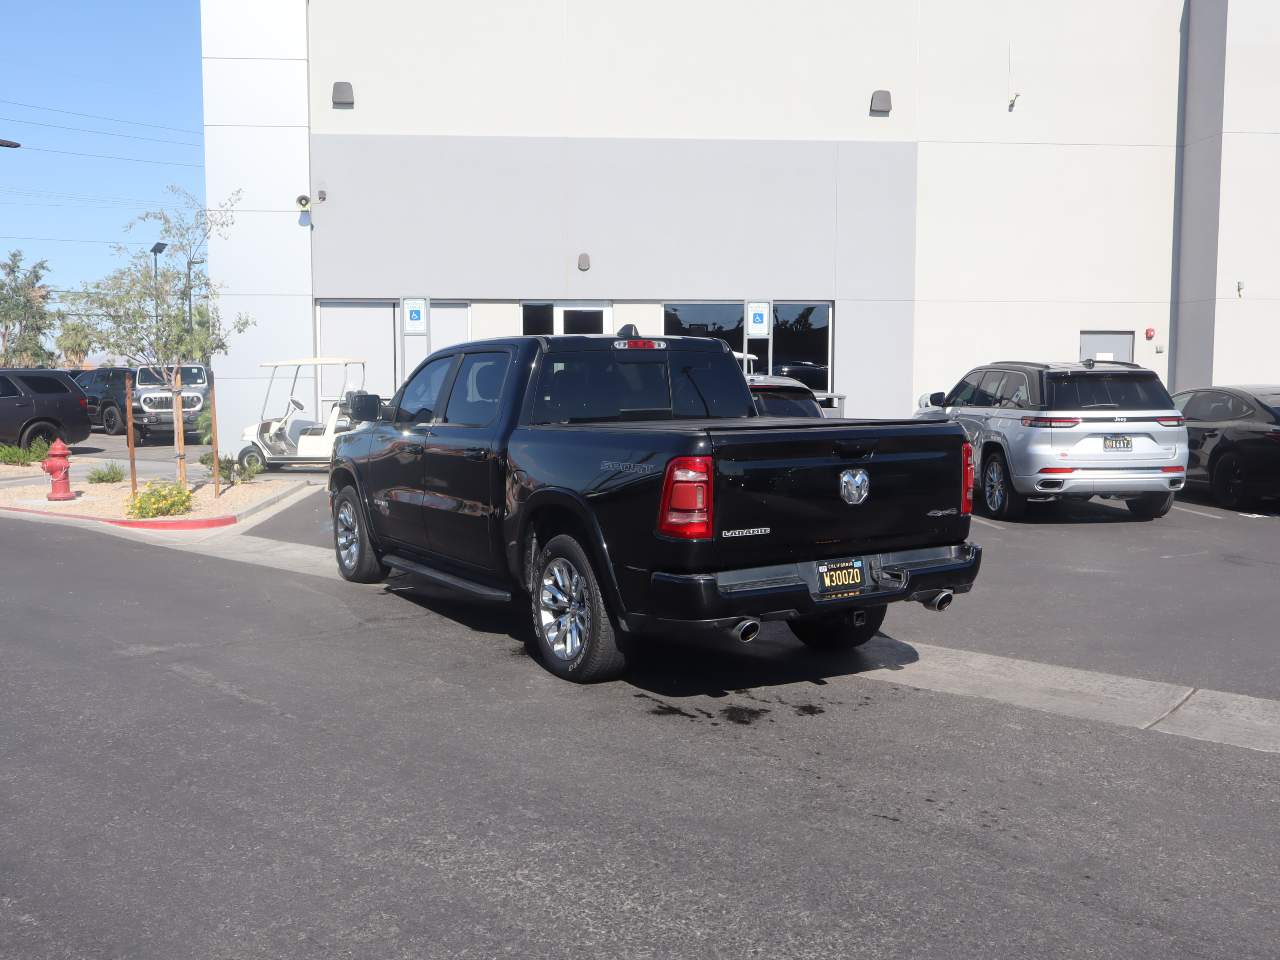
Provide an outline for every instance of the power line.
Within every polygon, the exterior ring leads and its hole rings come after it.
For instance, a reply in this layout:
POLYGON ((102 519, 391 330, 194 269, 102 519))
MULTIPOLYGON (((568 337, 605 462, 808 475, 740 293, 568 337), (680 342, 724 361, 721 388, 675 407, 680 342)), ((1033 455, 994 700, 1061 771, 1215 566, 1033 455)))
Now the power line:
POLYGON ((172 161, 156 160, 140 158, 93 154, 24 146, 23 150, 73 156, 77 157, 114 160, 132 162, 137 162, 158 165, 165 165, 201 168, 204 164, 172 161))
POLYGON ((51 208, 73 207, 79 209, 100 209, 104 210, 115 209, 125 210, 133 208, 143 208, 151 205, 145 203, 125 204, 112 202, 104 203, 89 201, 44 202, 0 200, 0 205, 12 205, 28 207, 51 208))
POLYGON ((200 148, 202 144, 163 138, 158 138, 82 128, 73 126, 54 124, 8 117, 0 117, 4 121, 70 131, 82 132, 91 134, 170 144, 182 145, 191 147, 200 148))
POLYGON ((198 135, 202 135, 202 131, 187 129, 136 121, 126 120, 118 118, 84 113, 79 113, 62 109, 30 104, 0 98, 0 103, 20 106, 30 109, 41 110, 79 117, 153 128, 198 135))
POLYGON ((21 196, 44 197, 59 199, 109 201, 113 202, 118 201, 146 204, 162 205, 167 201, 127 197, 84 195, 64 192, 43 190, 31 188, 20 188, 0 186, 0 192, 9 193, 21 196))
POLYGON ((72 238, 61 238, 18 236, 6 236, 0 235, 0 240, 50 242, 68 242, 94 244, 146 245, 145 241, 101 240, 96 240, 72 238))

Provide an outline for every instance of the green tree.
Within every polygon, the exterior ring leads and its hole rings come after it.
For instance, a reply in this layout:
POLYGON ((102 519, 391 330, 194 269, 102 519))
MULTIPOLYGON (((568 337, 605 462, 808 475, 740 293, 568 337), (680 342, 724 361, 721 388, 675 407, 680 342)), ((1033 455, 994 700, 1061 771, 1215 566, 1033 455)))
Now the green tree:
POLYGON ((90 352, 96 347, 96 330, 92 324, 82 319, 70 319, 59 313, 58 317, 59 331, 55 340, 55 345, 61 354, 65 364, 74 367, 81 366, 90 352))
POLYGON ((48 262, 41 260, 24 269, 22 251, 10 251, 8 259, 0 263, 0 366, 45 366, 54 360, 54 355, 44 343, 55 323, 55 319, 48 309, 50 291, 43 281, 48 271, 48 262))
MULTIPOLYGON (((143 251, 130 254, 122 247, 119 252, 129 258, 120 268, 68 298, 82 316, 92 318, 97 346, 133 366, 149 368, 174 394, 174 411, 182 410, 178 392, 178 372, 181 364, 199 361, 208 364, 214 357, 227 353, 229 338, 246 330, 254 321, 244 313, 225 323, 217 304, 217 291, 203 270, 197 270, 209 235, 224 235, 234 223, 232 208, 239 195, 208 211, 195 198, 176 188, 170 190, 183 200, 182 209, 150 211, 131 224, 158 222, 166 232, 161 237, 168 245, 156 266, 151 253, 143 251), (202 301, 197 308, 192 303, 198 297, 202 301)), ((182 430, 174 429, 175 445, 179 453, 179 481, 185 483, 182 430)))

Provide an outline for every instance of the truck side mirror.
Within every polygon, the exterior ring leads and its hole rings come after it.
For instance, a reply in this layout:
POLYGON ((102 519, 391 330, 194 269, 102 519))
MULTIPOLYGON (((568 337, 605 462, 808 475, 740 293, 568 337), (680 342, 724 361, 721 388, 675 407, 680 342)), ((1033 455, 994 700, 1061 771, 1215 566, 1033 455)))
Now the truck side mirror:
POLYGON ((932 407, 941 407, 945 406, 946 394, 942 392, 933 392, 928 397, 928 405, 932 407))
POLYGON ((382 400, 377 394, 363 393, 352 393, 349 398, 348 406, 350 419, 354 422, 369 422, 378 420, 380 415, 382 400))

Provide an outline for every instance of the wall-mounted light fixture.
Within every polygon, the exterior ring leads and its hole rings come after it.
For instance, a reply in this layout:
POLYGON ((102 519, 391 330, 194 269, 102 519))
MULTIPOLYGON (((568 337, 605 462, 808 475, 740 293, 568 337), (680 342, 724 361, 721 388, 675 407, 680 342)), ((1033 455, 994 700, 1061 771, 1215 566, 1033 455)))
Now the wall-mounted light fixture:
POLYGON ((590 258, 588 253, 582 253, 578 256, 577 267, 580 271, 587 272, 590 268, 590 258))
POLYGON ((332 106, 336 109, 350 109, 354 108, 354 96, 352 84, 346 81, 338 81, 333 83, 332 92, 332 106))
POLYGON ((870 113, 874 115, 888 115, 892 109, 892 100, 890 91, 881 89, 883 90, 875 90, 872 94, 870 104, 870 113))

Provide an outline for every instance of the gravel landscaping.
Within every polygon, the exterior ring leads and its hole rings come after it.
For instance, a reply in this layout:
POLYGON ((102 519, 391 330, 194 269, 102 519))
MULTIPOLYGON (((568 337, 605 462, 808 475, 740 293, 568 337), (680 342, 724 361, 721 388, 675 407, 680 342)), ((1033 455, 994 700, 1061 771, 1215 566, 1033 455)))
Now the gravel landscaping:
MULTIPOLYGON (((131 492, 129 483, 125 481, 117 484, 92 484, 77 482, 73 484, 74 500, 55 502, 45 499, 50 489, 47 482, 0 487, 0 508, 15 508, 115 520, 128 519, 126 511, 131 492)), ((297 480, 259 478, 249 483, 223 488, 222 495, 215 500, 211 481, 196 481, 191 484, 194 494, 193 508, 190 512, 166 519, 202 519, 237 514, 282 492, 300 485, 297 480)))

